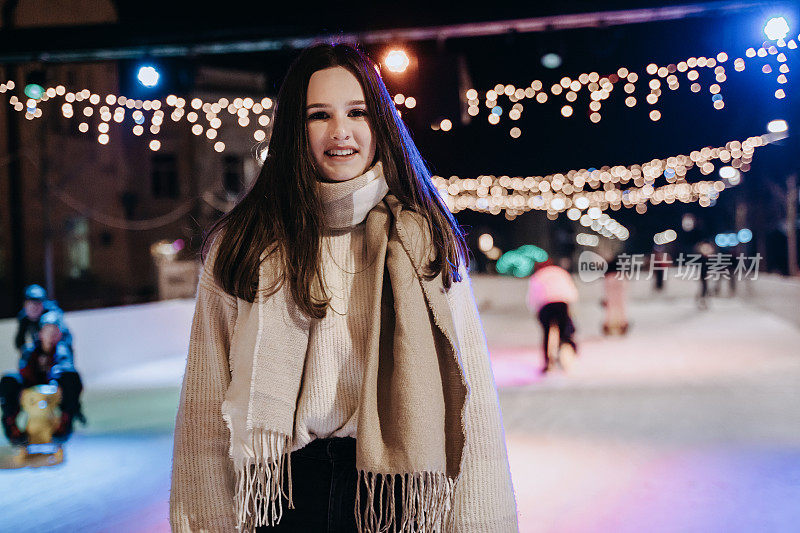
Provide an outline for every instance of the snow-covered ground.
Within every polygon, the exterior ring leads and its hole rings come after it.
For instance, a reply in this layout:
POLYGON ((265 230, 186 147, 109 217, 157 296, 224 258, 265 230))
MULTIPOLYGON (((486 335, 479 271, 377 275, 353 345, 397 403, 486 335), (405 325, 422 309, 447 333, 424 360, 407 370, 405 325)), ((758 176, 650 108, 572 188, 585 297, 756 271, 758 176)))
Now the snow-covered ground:
MULTIPOLYGON (((697 286, 670 278, 664 294, 653 295, 647 281, 630 286, 631 333, 625 338, 601 337, 600 283, 580 284, 582 302, 574 309, 581 355, 569 373, 538 377, 541 356, 539 327, 524 308, 524 280, 475 276, 474 283, 499 388, 522 532, 670 531, 693 532, 795 531, 800 519, 800 358, 800 329, 788 310, 797 308, 800 283, 765 278, 739 288, 748 298, 716 298, 708 311, 698 311, 692 298, 697 286)), ((65 464, 45 469, 0 471, 0 531, 168 532, 167 511, 173 425, 194 303, 189 299, 119 308, 68 313, 67 319, 75 337, 76 363, 85 381, 84 406, 91 425, 79 429, 67 445, 65 464)), ((0 320, 0 336, 12 347, 13 322, 0 320)), ((0 349, 0 366, 12 369, 15 354, 0 349)))

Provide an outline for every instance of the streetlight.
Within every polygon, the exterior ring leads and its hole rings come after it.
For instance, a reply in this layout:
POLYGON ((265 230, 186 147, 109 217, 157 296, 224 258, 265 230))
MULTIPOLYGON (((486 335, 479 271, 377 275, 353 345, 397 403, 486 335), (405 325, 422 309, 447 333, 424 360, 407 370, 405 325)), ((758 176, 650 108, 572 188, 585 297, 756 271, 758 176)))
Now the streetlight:
POLYGON ((773 17, 764 25, 764 34, 771 40, 775 40, 784 39, 789 32, 789 27, 785 17, 773 17))
POLYGON ((158 83, 160 75, 156 68, 152 66, 143 66, 138 69, 137 78, 142 85, 149 88, 155 87, 158 83))
POLYGON ((406 52, 400 49, 392 50, 385 56, 384 63, 386 65, 387 69, 393 72, 400 73, 404 72, 410 64, 410 60, 406 52))

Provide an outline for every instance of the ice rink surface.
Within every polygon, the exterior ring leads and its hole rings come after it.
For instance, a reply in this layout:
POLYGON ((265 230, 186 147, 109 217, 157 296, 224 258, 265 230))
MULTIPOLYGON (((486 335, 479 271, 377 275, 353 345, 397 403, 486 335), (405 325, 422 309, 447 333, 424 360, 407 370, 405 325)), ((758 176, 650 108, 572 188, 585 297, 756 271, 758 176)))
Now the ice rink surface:
MULTIPOLYGON (((630 285, 629 312, 632 324, 628 337, 601 337, 600 283, 580 284, 582 301, 575 309, 580 356, 568 373, 538 376, 541 359, 539 327, 524 307, 525 281, 475 276, 473 283, 489 345, 500 396, 522 532, 797 532, 800 515, 800 326, 787 312, 796 293, 778 291, 776 305, 753 298, 715 298, 706 312, 696 309, 693 284, 669 279, 664 294, 653 295, 648 281, 630 285)), ((169 532, 167 517, 173 426, 194 302, 186 300, 71 313, 66 317, 76 339, 76 363, 85 380, 84 407, 90 426, 79 428, 66 446, 65 463, 56 467, 0 471, 0 532, 169 532)), ((0 334, 10 348, 14 324, 1 321, 0 334)), ((13 352, 0 353, 3 368, 13 367, 13 352)), ((759 287, 760 280, 739 288, 741 294, 759 287)))

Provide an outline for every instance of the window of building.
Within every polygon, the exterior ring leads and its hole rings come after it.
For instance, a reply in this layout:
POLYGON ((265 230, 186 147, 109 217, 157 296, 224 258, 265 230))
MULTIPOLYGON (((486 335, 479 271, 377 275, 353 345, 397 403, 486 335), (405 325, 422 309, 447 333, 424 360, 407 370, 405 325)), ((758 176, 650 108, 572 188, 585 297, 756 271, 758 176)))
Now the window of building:
POLYGON ((173 154, 156 154, 152 156, 152 170, 151 189, 153 197, 176 199, 179 195, 179 186, 177 164, 177 157, 173 154))
POLYGON ((243 158, 238 155, 233 154, 229 155, 225 155, 223 161, 223 186, 227 194, 232 200, 237 198, 242 191, 244 180, 244 167, 243 158))
POLYGON ((74 217, 67 220, 64 244, 66 249, 67 269, 67 276, 74 279, 82 278, 89 272, 90 266, 90 256, 89 229, 88 220, 84 217, 74 217))

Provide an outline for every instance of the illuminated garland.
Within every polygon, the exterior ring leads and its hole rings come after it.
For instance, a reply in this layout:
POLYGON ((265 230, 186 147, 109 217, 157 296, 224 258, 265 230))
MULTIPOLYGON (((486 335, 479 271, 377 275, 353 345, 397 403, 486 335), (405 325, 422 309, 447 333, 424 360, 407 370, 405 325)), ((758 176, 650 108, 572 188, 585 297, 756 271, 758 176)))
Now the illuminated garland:
MULTIPOLYGON (((25 112, 25 118, 31 120, 42 117, 40 103, 63 96, 62 113, 66 118, 74 117, 79 103, 83 106, 80 112, 86 119, 78 125, 79 132, 86 133, 95 128, 100 145, 110 142, 110 122, 123 123, 129 110, 132 118, 131 130, 137 137, 148 133, 153 136, 148 145, 152 151, 160 150, 161 142, 156 138, 166 117, 166 109, 174 122, 179 122, 185 117, 194 135, 206 137, 218 152, 225 151, 225 143, 217 139, 224 120, 234 119, 239 126, 245 128, 252 126, 254 141, 259 142, 266 140, 273 101, 267 97, 257 101, 249 97, 229 99, 221 98, 215 102, 207 102, 195 97, 187 104, 185 99, 170 94, 165 100, 141 100, 110 94, 104 98, 88 89, 69 93, 63 85, 45 89, 40 99, 26 98, 24 103, 17 95, 10 95, 9 104, 18 112, 25 112), (92 116, 100 117, 100 122, 93 127, 89 123, 92 116)), ((609 98, 616 85, 624 82, 625 102, 628 107, 634 107, 639 103, 634 95, 637 89, 636 83, 646 78, 621 66, 616 72, 602 77, 596 72, 582 73, 575 79, 565 76, 547 90, 541 80, 534 80, 528 87, 520 88, 499 83, 485 93, 484 105, 488 112, 487 120, 492 125, 499 124, 504 111, 498 100, 505 97, 512 105, 506 116, 513 121, 519 120, 524 110, 523 99, 533 99, 542 104, 563 93, 565 102, 560 112, 566 119, 574 114, 574 103, 585 88, 589 94, 589 120, 594 123, 600 122, 602 102, 609 98)), ((725 108, 720 86, 728 79, 724 64, 730 59, 725 51, 713 57, 691 57, 684 61, 660 67, 653 62, 644 69, 650 77, 647 84, 649 92, 644 99, 649 105, 656 105, 662 95, 662 78, 669 90, 677 90, 680 85, 678 74, 684 74, 693 92, 702 91, 699 69, 714 68, 715 82, 708 87, 715 110, 725 108)), ((773 56, 779 86, 774 95, 780 100, 787 95, 781 85, 787 84, 787 55, 798 48, 796 40, 767 41, 758 48, 748 48, 743 56, 732 61, 736 72, 745 70, 747 61, 773 56)), ((466 93, 469 115, 477 116, 480 112, 477 89, 468 89, 466 93)), ((416 98, 397 93, 393 98, 396 105, 410 110, 417 105, 416 98)), ((446 132, 452 130, 453 122, 446 118, 431 126, 435 130, 446 132)), ((12 79, 0 85, 0 94, 12 90, 17 86, 12 79)), ((657 121, 662 117, 659 109, 653 109, 649 113, 650 120, 657 121)), ((519 138, 523 131, 514 125, 508 132, 514 138, 519 138)), ((766 62, 760 67, 764 74, 773 73, 773 66, 766 62)))
MULTIPOLYGON (((602 102, 608 99, 618 84, 624 83, 625 105, 631 108, 639 104, 635 95, 638 81, 647 81, 648 94, 642 100, 654 107, 662 96, 662 88, 664 84, 673 91, 680 87, 679 75, 685 75, 686 80, 691 83, 690 90, 696 93, 702 90, 699 68, 714 69, 715 82, 708 86, 714 109, 723 109, 725 105, 720 86, 727 80, 727 72, 724 65, 729 59, 727 52, 720 52, 714 57, 692 57, 674 64, 659 66, 654 63, 647 65, 645 71, 649 78, 622 67, 613 73, 603 76, 595 72, 581 74, 575 79, 565 76, 547 90, 541 80, 535 80, 527 87, 516 87, 512 84, 498 83, 484 94, 484 108, 488 111, 487 120, 491 125, 498 125, 503 115, 513 122, 519 120, 524 110, 523 100, 532 99, 541 104, 563 94, 564 104, 561 108, 561 115, 566 118, 574 115, 574 104, 583 90, 589 91, 588 118, 593 123, 600 122, 602 102), (512 107, 507 113, 499 103, 499 98, 506 98, 512 107)), ((774 66, 765 61, 760 70, 765 74, 777 73, 776 80, 778 87, 773 95, 778 99, 785 99, 786 93, 782 86, 787 83, 788 68, 786 55, 799 48, 794 38, 787 42, 781 39, 776 42, 767 41, 758 49, 748 48, 743 57, 736 58, 733 62, 734 71, 740 72, 745 70, 747 62, 774 56, 774 66)), ((474 88, 466 91, 467 113, 474 117, 480 114, 479 92, 474 88)), ((522 133, 520 126, 512 126, 509 131, 511 138, 519 138, 522 133)), ((649 118, 653 121, 661 120, 661 112, 654 108, 649 111, 649 118)), ((437 123, 431 126, 435 130, 450 131, 437 123)), ((448 119, 444 119, 449 125, 453 124, 448 119)))
MULTIPOLYGON (((257 101, 249 97, 232 99, 221 98, 215 102, 207 102, 195 97, 187 104, 185 99, 170 94, 165 100, 141 100, 110 94, 104 98, 88 89, 69 93, 63 85, 45 89, 40 99, 26 98, 25 103, 16 95, 10 95, 9 104, 18 112, 25 112, 25 118, 31 120, 43 116, 39 103, 60 97, 65 100, 60 109, 66 118, 72 118, 79 103, 84 107, 79 111, 87 119, 78 125, 79 132, 88 133, 92 127, 89 122, 91 116, 99 116, 100 122, 94 126, 99 144, 107 144, 110 140, 110 122, 123 123, 129 110, 133 120, 132 131, 137 137, 148 133, 153 136, 148 145, 152 151, 160 150, 161 142, 156 138, 166 117, 165 109, 171 108, 169 117, 176 123, 185 118, 195 136, 205 135, 217 152, 225 151, 225 143, 217 139, 224 119, 234 119, 241 128, 253 127, 252 136, 257 143, 266 139, 273 102, 268 96, 257 101)), ((560 112, 566 119, 574 114, 574 103, 585 88, 589 94, 589 120, 594 123, 600 122, 602 102, 608 99, 618 83, 624 83, 625 103, 630 108, 638 104, 635 94, 640 75, 621 66, 616 72, 602 77, 596 72, 582 73, 575 79, 565 76, 547 90, 541 80, 534 80, 528 87, 518 88, 511 84, 499 83, 485 93, 484 107, 489 110, 487 120, 492 125, 498 125, 505 109, 498 103, 501 97, 507 98, 512 105, 506 116, 513 121, 519 120, 524 110, 523 99, 534 99, 541 104, 563 93, 565 102, 560 112)), ((662 95, 662 79, 671 91, 680 87, 679 74, 684 74, 693 92, 701 92, 699 69, 714 68, 715 82, 708 87, 715 110, 725 108, 720 86, 728 79, 725 64, 729 58, 727 52, 720 52, 714 57, 691 57, 676 64, 661 66, 651 63, 646 68, 648 93, 644 99, 649 105, 656 105, 662 95)), ((774 67, 767 61, 760 68, 765 75, 777 71, 775 97, 782 100, 786 95, 782 85, 787 84, 787 55, 798 48, 797 41, 780 39, 776 42, 766 41, 757 49, 752 47, 733 61, 735 71, 744 71, 748 61, 774 56, 774 67)), ((480 112, 477 89, 468 89, 466 93, 469 115, 477 116, 480 112)), ((392 97, 396 105, 411 109, 417 105, 416 99, 399 93, 392 97)), ((446 118, 431 126, 435 130, 446 132, 452 130, 453 122, 446 118)), ((17 86, 12 79, 0 85, 0 94, 12 90, 17 86)), ((508 130, 512 138, 519 138, 523 132, 517 125, 508 130)), ((657 121, 662 117, 659 109, 653 109, 649 113, 650 120, 657 121)))
MULTIPOLYGON (((722 190, 737 183, 731 179, 685 183, 686 172, 696 165, 704 176, 714 172, 713 160, 718 159, 741 172, 749 170, 755 148, 771 142, 765 135, 741 141, 732 141, 719 148, 706 147, 689 154, 654 160, 638 165, 575 170, 544 176, 512 177, 480 176, 474 179, 432 177, 451 212, 469 209, 497 214, 503 211, 509 220, 530 209, 546 210, 548 218, 555 219, 561 212, 606 237, 627 239, 629 231, 602 211, 634 207, 640 213, 645 213, 647 203, 697 202, 702 206, 710 206, 722 190), (655 188, 655 180, 662 176, 668 183, 655 188)), ((244 128, 252 128, 255 142, 266 141, 273 101, 267 96, 258 101, 248 97, 207 102, 195 97, 189 101, 171 94, 164 100, 141 100, 110 94, 103 97, 87 89, 69 93, 63 85, 45 89, 39 99, 27 98, 24 104, 16 95, 9 96, 9 104, 29 120, 42 117, 41 102, 62 97, 61 113, 66 118, 74 118, 78 106, 85 120, 78 125, 78 132, 89 133, 91 117, 100 117, 100 122, 94 126, 99 144, 109 144, 111 120, 122 125, 129 112, 133 135, 153 135, 147 146, 153 151, 159 150, 162 144, 157 138, 168 112, 176 124, 185 118, 195 136, 206 136, 217 152, 225 151, 225 143, 217 139, 224 119, 244 128)), ((562 116, 569 117, 575 113, 572 105, 585 87, 589 93, 589 120, 595 123, 600 121, 601 102, 608 99, 617 84, 623 81, 627 107, 636 107, 636 82, 640 79, 637 73, 621 67, 615 73, 602 77, 596 72, 580 74, 577 79, 563 78, 548 90, 554 97, 563 94, 567 103, 561 109, 562 116)), ((694 93, 702 90, 697 69, 713 68, 716 82, 709 87, 715 110, 725 107, 720 85, 728 79, 724 64, 730 59, 724 51, 713 58, 699 57, 660 67, 652 62, 647 67, 649 93, 644 100, 654 106, 661 96, 662 78, 671 91, 679 87, 678 73, 685 73, 694 93)), ((490 110, 487 119, 491 125, 499 124, 503 109, 497 102, 505 96, 513 105, 507 116, 512 122, 520 119, 525 106, 519 101, 528 98, 543 104, 550 98, 541 80, 534 80, 528 88, 499 84, 486 92, 485 107, 490 110)), ((787 83, 788 67, 786 53, 798 49, 793 39, 788 41, 766 42, 758 49, 750 48, 733 62, 735 71, 744 71, 748 60, 773 56, 779 73, 776 80, 779 85, 787 83)), ((392 99, 397 106, 412 109, 417 105, 416 98, 397 93, 392 99)), ((477 90, 466 91, 471 117, 480 113, 477 90)), ((433 126, 434 130, 449 131, 454 126, 448 118, 433 126)), ((13 90, 17 85, 11 80, 0 84, 0 94, 13 90)), ((650 120, 657 121, 661 115, 657 108, 649 112, 650 120)), ((514 126, 509 133, 514 138, 521 137, 521 128, 514 126)), ((764 74, 773 73, 772 66, 767 62, 760 68, 764 74)), ((787 95, 780 86, 774 93, 780 100, 787 95)), ((262 160, 267 150, 260 150, 262 160)))
MULTIPOLYGON (((122 125, 130 115, 129 125, 133 134, 137 136, 148 134, 152 137, 147 146, 153 151, 161 149, 161 141, 155 138, 160 132, 168 111, 170 120, 177 123, 184 119, 194 135, 204 136, 210 141, 214 141, 214 150, 222 153, 225 149, 225 143, 217 139, 224 120, 227 124, 233 121, 240 127, 253 129, 252 135, 256 142, 266 141, 268 127, 271 121, 272 99, 265 97, 258 101, 250 97, 229 99, 224 97, 212 103, 198 98, 186 99, 172 95, 167 96, 164 101, 134 99, 112 94, 103 97, 86 89, 76 92, 69 91, 62 85, 45 89, 40 99, 26 98, 25 104, 16 94, 9 97, 9 104, 18 112, 25 112, 25 119, 32 120, 43 117, 40 103, 62 98, 61 113, 65 118, 84 117, 77 128, 80 133, 96 132, 98 144, 106 145, 110 140, 110 127, 112 121, 122 125), (99 117, 99 122, 91 126, 92 117, 99 117)), ((394 98, 395 103, 408 109, 416 107, 416 98, 397 94, 394 98)), ((0 85, 0 94, 16 89, 16 82, 10 80, 0 85)))
POLYGON ((772 134, 750 137, 743 141, 731 141, 720 147, 707 147, 693 151, 688 155, 679 155, 628 166, 619 165, 577 170, 540 176, 518 177, 486 175, 470 178, 433 176, 432 180, 449 209, 454 213, 467 209, 494 214, 505 212, 507 218, 513 220, 517 215, 533 209, 547 211, 548 218, 555 219, 561 213, 566 212, 567 216, 607 237, 627 238, 627 230, 614 224, 604 211, 624 208, 635 208, 638 213, 646 212, 647 204, 698 202, 703 207, 711 206, 721 191, 740 183, 740 173, 749 171, 755 150, 785 136, 772 134), (713 173, 715 159, 728 164, 733 171, 726 173, 727 178, 687 183, 687 171, 696 166, 704 176, 713 173), (667 183, 655 185, 661 178, 667 183))

